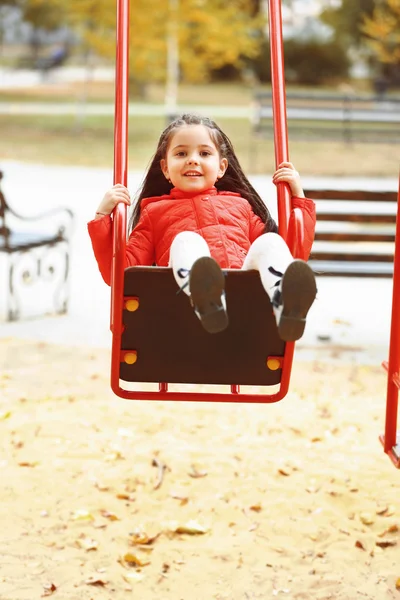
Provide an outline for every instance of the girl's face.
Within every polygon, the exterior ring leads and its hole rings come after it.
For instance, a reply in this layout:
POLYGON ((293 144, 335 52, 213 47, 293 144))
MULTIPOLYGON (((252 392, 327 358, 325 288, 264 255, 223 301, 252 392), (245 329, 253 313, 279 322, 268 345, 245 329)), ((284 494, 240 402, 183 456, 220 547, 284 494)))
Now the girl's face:
POLYGON ((227 158, 220 158, 219 152, 209 133, 209 129, 203 125, 187 125, 179 128, 171 138, 165 159, 160 160, 161 168, 165 177, 172 182, 173 186, 183 191, 199 193, 213 186, 217 180, 223 176, 228 166, 227 158))

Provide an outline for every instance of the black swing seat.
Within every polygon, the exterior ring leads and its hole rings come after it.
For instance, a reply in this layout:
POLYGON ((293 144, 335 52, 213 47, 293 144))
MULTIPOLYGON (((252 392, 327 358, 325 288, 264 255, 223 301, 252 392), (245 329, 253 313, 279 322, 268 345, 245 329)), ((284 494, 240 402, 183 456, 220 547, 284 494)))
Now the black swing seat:
POLYGON ((205 331, 190 304, 188 296, 178 288, 170 268, 150 267, 132 267, 125 270, 124 283, 123 329, 121 343, 120 380, 127 382, 156 382, 235 385, 270 386, 280 384, 282 371, 279 365, 279 357, 283 357, 286 343, 279 338, 275 319, 269 298, 262 286, 258 271, 227 270, 226 275, 226 296, 229 325, 225 331, 212 335, 205 331))

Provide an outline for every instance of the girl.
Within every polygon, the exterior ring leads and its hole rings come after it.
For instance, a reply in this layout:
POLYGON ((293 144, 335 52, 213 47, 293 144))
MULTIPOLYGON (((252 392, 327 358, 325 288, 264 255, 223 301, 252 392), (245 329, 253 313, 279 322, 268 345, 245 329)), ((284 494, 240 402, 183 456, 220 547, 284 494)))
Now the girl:
MULTIPOLYGON (((302 336, 308 311, 316 296, 316 285, 313 272, 305 261, 294 260, 285 242, 277 233, 277 227, 264 203, 242 171, 230 141, 224 132, 210 119, 187 113, 170 124, 161 135, 155 155, 145 176, 130 222, 131 232, 127 243, 125 267, 139 265, 171 266, 177 284, 189 297, 194 309, 204 328, 210 333, 220 332, 228 326, 228 319, 224 288, 224 275, 221 269, 231 268, 258 269, 263 286, 271 300, 281 339, 293 342, 302 336)), ((112 254, 112 225, 110 216, 117 203, 131 204, 129 192, 123 185, 115 185, 105 195, 88 227, 98 265, 105 282, 110 285, 112 254)), ((304 217, 306 253, 308 257, 313 242, 315 222, 315 207, 313 201, 305 198, 298 174, 291 163, 282 163, 272 177, 275 184, 286 182, 290 186, 293 206, 301 209, 304 217)))

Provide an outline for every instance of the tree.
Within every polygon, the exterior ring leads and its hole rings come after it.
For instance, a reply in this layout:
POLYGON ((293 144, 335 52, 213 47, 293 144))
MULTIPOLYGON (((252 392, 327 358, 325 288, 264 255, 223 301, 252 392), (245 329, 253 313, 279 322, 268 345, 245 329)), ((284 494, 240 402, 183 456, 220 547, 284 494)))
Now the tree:
POLYGON ((360 46, 363 42, 363 36, 361 28, 365 16, 371 16, 379 0, 342 0, 340 5, 333 6, 322 11, 321 16, 321 20, 328 25, 334 30, 334 37, 343 47, 347 48, 350 46, 360 46))
MULTIPOLYGON (((255 0, 232 0, 228 3, 223 0, 179 0, 176 29, 179 49, 181 75, 188 81, 199 81, 207 79, 211 71, 224 65, 241 65, 244 57, 255 57, 259 49, 263 19, 257 13, 254 17, 255 0)), ((131 6, 131 40, 130 44, 131 70, 136 79, 144 81, 165 81, 166 67, 168 22, 173 18, 168 0, 135 0, 131 6)), ((67 5, 70 18, 81 31, 87 42, 95 51, 104 56, 113 58, 115 53, 115 4, 109 0, 61 0, 67 5)))
POLYGON ((32 24, 34 28, 50 31, 57 29, 62 25, 66 17, 65 0, 17 0, 14 4, 21 9, 23 20, 32 24))
POLYGON ((400 62, 400 0, 385 0, 381 5, 376 6, 371 17, 365 17, 360 30, 367 36, 368 44, 376 58, 382 63, 387 64, 395 64, 400 62))
POLYGON ((39 32, 40 30, 51 31, 57 30, 60 26, 64 24, 66 19, 65 0, 16 0, 13 4, 21 10, 22 19, 32 25, 32 29, 30 41, 32 54, 31 58, 35 62, 38 58, 41 42, 39 32))

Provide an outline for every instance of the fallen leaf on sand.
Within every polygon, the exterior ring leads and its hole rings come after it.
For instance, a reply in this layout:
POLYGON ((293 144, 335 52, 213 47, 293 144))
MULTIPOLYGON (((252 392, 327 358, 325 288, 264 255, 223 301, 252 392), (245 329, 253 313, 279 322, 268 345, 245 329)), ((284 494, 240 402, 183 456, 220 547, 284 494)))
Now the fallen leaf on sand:
POLYGON ((106 462, 110 462, 118 460, 123 460, 126 458, 120 450, 115 450, 107 455, 105 458, 106 462))
POLYGON ((382 532, 378 534, 378 537, 383 537, 387 534, 394 533, 398 533, 400 530, 398 525, 397 524, 393 524, 382 532))
POLYGON ((120 520, 118 516, 117 516, 113 513, 105 509, 102 509, 100 512, 101 516, 111 521, 116 521, 120 520))
POLYGON ((261 503, 257 503, 251 506, 250 505, 250 510, 254 511, 255 512, 260 512, 262 510, 262 506, 261 503))
POLYGON ((130 567, 133 566, 138 567, 142 567, 150 564, 150 561, 146 560, 143 560, 136 555, 132 553, 128 552, 120 559, 120 563, 124 565, 125 566, 126 565, 130 567))
POLYGON ((86 509, 78 509, 72 513, 72 520, 77 521, 92 521, 94 520, 94 516, 86 509))
POLYGON ((372 513, 364 512, 359 515, 359 517, 361 522, 365 525, 370 525, 374 524, 375 520, 374 515, 373 517, 372 513))
POLYGON ((209 474, 205 471, 199 471, 195 465, 191 465, 191 468, 189 472, 188 473, 189 476, 193 478, 201 478, 206 476, 209 474))
POLYGON ((396 581, 395 586, 397 590, 400 590, 400 579, 399 577, 396 581))
POLYGON ((364 545, 361 541, 357 540, 355 543, 355 547, 356 547, 365 551, 366 549, 364 545))
POLYGON ((386 539, 388 540, 378 540, 375 542, 377 546, 381 548, 385 548, 392 547, 397 545, 397 541, 396 540, 392 540, 386 539))
POLYGON ((175 493, 171 493, 173 494, 170 494, 173 499, 176 499, 180 501, 180 505, 183 506, 189 503, 189 497, 181 494, 175 493))
POLYGON ((152 460, 152 466, 158 467, 157 468, 157 476, 156 481, 153 487, 154 491, 160 488, 163 482, 165 471, 166 473, 167 467, 168 468, 166 464, 162 463, 158 458, 154 457, 152 460))
POLYGON ((11 415, 11 411, 0 412, 0 421, 8 419, 11 415))
POLYGON ((207 533, 209 530, 208 528, 194 520, 190 520, 185 524, 180 525, 172 522, 168 530, 173 533, 195 535, 199 535, 207 533))
POLYGON ((109 486, 100 482, 96 481, 94 484, 95 487, 100 491, 109 491, 109 486))
POLYGON ((18 463, 18 465, 21 467, 27 467, 32 468, 36 467, 39 463, 40 462, 34 461, 23 461, 18 463))
POLYGON ((43 586, 44 592, 42 595, 42 597, 46 597, 52 595, 57 589, 56 585, 54 583, 50 583, 48 584, 44 584, 43 586))
POLYGON ((278 471, 279 474, 283 476, 290 476, 290 470, 286 468, 279 468, 278 471))
POLYGON ((130 494, 126 492, 121 492, 116 494, 116 498, 122 500, 134 501, 134 497, 130 494))
POLYGON ((132 545, 150 545, 162 534, 158 533, 152 536, 150 536, 146 533, 143 531, 136 531, 130 534, 129 535, 129 540, 132 545))
POLYGON ((91 576, 93 577, 89 577, 85 582, 86 585, 89 585, 99 587, 104 587, 106 586, 108 582, 107 581, 97 577, 98 576, 91 576))
POLYGON ((77 545, 81 548, 87 551, 93 551, 98 549, 98 543, 97 541, 90 538, 89 538, 84 537, 77 540, 77 545))

